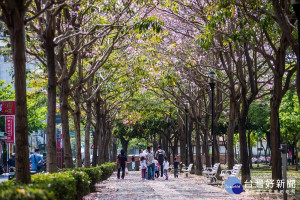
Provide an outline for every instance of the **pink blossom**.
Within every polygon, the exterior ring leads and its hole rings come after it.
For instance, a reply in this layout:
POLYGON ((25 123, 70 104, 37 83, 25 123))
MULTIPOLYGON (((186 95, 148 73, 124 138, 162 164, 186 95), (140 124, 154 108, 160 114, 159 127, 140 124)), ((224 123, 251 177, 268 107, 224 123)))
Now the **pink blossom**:
POLYGON ((178 45, 182 44, 182 40, 180 39, 176 41, 177 46, 178 45))
POLYGON ((75 16, 79 13, 76 11, 71 11, 70 14, 71 16, 75 16))
POLYGON ((166 44, 167 42, 168 44, 169 40, 168 38, 164 38, 163 40, 166 44))
POLYGON ((124 126, 125 125, 129 123, 129 120, 127 119, 123 121, 124 126))

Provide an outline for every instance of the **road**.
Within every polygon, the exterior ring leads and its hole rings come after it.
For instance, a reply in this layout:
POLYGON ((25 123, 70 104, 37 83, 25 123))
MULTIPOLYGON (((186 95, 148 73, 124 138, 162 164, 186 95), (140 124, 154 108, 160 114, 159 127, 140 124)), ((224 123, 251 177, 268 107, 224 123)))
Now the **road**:
POLYGON ((103 200, 101 199, 110 200, 134 200, 132 199, 141 200, 153 199, 178 200, 205 199, 208 200, 223 200, 227 199, 234 200, 242 200, 257 199, 252 196, 248 196, 244 194, 237 195, 233 195, 226 192, 224 188, 215 187, 207 184, 204 177, 197 176, 195 175, 191 175, 187 178, 182 175, 175 179, 173 175, 169 175, 169 180, 165 180, 164 178, 160 178, 155 180, 142 180, 140 176, 140 172, 133 172, 131 170, 124 180, 117 179, 115 171, 113 174, 108 180, 96 185, 97 191, 88 195, 83 198, 85 200, 103 200))

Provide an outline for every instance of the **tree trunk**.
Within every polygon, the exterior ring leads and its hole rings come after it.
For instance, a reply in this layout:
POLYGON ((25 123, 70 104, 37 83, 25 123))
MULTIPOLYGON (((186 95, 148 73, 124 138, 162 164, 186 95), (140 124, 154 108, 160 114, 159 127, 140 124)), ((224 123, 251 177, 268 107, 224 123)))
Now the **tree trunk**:
POLYGON ((249 155, 248 159, 249 161, 250 169, 253 169, 252 162, 252 149, 250 137, 251 136, 251 132, 249 130, 248 132, 248 140, 247 138, 248 144, 248 151, 249 155))
MULTIPOLYGON (((75 130, 76 148, 76 161, 77 167, 82 167, 81 149, 81 143, 80 126, 80 121, 81 115, 79 101, 78 103, 76 99, 75 104, 76 104, 75 107, 74 120, 75 130)), ((79 98, 79 96, 77 93, 76 98, 79 98)))
POLYGON ((178 150, 178 137, 174 137, 174 145, 172 151, 173 149, 173 161, 175 157, 177 160, 178 150))
MULTIPOLYGON (((297 90, 298 100, 299 106, 300 104, 300 63, 298 62, 297 74, 296 81, 296 86, 297 90)), ((298 45, 300 45, 299 43, 298 45)), ((298 56, 299 58, 299 55, 298 56)))
POLYGON ((230 96, 230 103, 229 118, 229 122, 227 130, 227 149, 228 165, 228 169, 232 169, 234 165, 234 146, 233 142, 234 138, 234 133, 236 118, 236 102, 234 98, 232 97, 232 93, 230 96))
MULTIPOLYGON (((85 151, 84 167, 89 168, 90 166, 90 134, 92 115, 92 105, 91 100, 87 100, 86 105, 87 106, 86 110, 86 114, 87 118, 85 128, 85 151)), ((93 80, 94 76, 92 76, 88 82, 87 87, 87 98, 90 98, 92 93, 92 88, 93 80)))
POLYGON ((124 153, 127 154, 128 145, 129 141, 127 140, 122 136, 121 135, 120 140, 122 145, 122 149, 126 152, 124 153))
POLYGON ((103 106, 101 103, 100 110, 100 116, 99 121, 96 122, 99 123, 99 127, 98 138, 97 147, 98 151, 97 164, 100 165, 101 165, 103 161, 101 161, 105 158, 103 158, 103 154, 104 148, 103 150, 104 144, 105 130, 104 126, 105 122, 104 122, 102 111, 103 113, 103 106))
MULTIPOLYGON (((241 181, 243 185, 244 183, 244 182, 248 180, 248 181, 251 180, 249 164, 247 147, 246 128, 246 122, 247 112, 244 110, 247 108, 243 108, 239 117, 238 122, 239 135, 240 149, 240 155, 242 167, 242 179, 241 181)), ((245 106, 244 103, 243 106, 245 106)))
POLYGON ((69 122, 68 109, 69 105, 68 101, 69 91, 69 87, 68 82, 67 80, 63 80, 60 84, 60 88, 59 86, 60 92, 60 105, 61 115, 62 125, 63 143, 64 155, 65 167, 68 168, 73 168, 72 153, 71 145, 70 141, 69 122))
POLYGON ((195 173, 198 175, 202 175, 203 166, 202 165, 202 158, 201 151, 200 136, 199 123, 200 122, 196 121, 195 125, 196 127, 195 126, 196 131, 195 133, 196 149, 196 169, 195 173))
POLYGON ((216 133, 216 123, 217 123, 215 120, 214 125, 214 163, 220 163, 220 157, 219 144, 219 140, 217 139, 218 137, 216 133))
POLYGON ((25 5, 25 1, 15 0, 5 1, 6 6, 6 11, 5 15, 6 19, 6 24, 9 30, 10 34, 10 39, 12 46, 15 81, 15 131, 16 153, 16 182, 29 183, 30 181, 29 167, 28 130, 27 108, 26 91, 26 69, 25 46, 25 36, 24 21, 24 17, 26 10, 25 5))
POLYGON ((117 144, 115 136, 113 139, 113 147, 112 154, 112 158, 111 162, 115 162, 117 154, 117 144))
MULTIPOLYGON (((107 126, 108 126, 106 120, 106 115, 104 114, 102 114, 101 121, 102 121, 101 128, 101 141, 99 140, 100 145, 99 148, 99 160, 98 164, 100 165, 108 161, 108 148, 110 137, 110 131, 107 126)), ((104 110, 104 107, 103 108, 104 110)))
MULTIPOLYGON (((277 180, 282 180, 282 173, 281 154, 279 150, 280 146, 280 133, 279 114, 280 100, 273 95, 271 99, 270 108, 271 106, 270 123, 270 128, 271 142, 271 146, 272 166, 272 178, 276 184, 277 180)), ((273 189, 276 189, 276 185, 275 183, 273 189)))
POLYGON ((299 163, 298 165, 299 160, 298 155, 298 150, 297 146, 298 140, 294 140, 295 142, 295 150, 296 158, 295 159, 296 169, 294 170, 298 171, 298 167, 299 163))
POLYGON ((169 137, 169 132, 170 131, 166 130, 167 134, 168 135, 163 137, 164 139, 163 138, 164 143, 163 144, 166 155, 166 156, 170 162, 170 156, 168 144, 168 139, 170 136, 169 137))
POLYGON ((106 130, 106 139, 104 143, 105 144, 104 151, 104 163, 107 162, 109 162, 109 146, 111 139, 111 135, 112 135, 110 130, 108 127, 106 130))
POLYGON ((155 153, 157 149, 158 145, 156 138, 156 134, 154 132, 153 141, 153 152, 155 153))
POLYGON ((194 156, 192 142, 192 138, 193 124, 193 120, 192 122, 191 118, 189 118, 189 122, 188 126, 189 124, 188 137, 188 143, 189 159, 189 164, 192 163, 193 163, 192 169, 191 173, 194 173, 194 156))
POLYGON ((87 101, 87 106, 86 113, 87 117, 85 129, 85 151, 84 166, 85 168, 89 168, 90 166, 90 134, 91 118, 92 117, 91 110, 91 102, 89 101, 87 101))
POLYGON ((203 132, 204 134, 203 149, 204 154, 205 152, 206 167, 211 167, 211 163, 210 156, 209 152, 210 152, 209 148, 208 135, 209 117, 208 113, 205 117, 205 123, 203 132))
POLYGON ((51 173, 57 171, 57 166, 56 143, 56 131, 55 133, 56 127, 56 82, 55 59, 55 49, 54 51, 55 46, 53 41, 55 36, 55 21, 52 17, 48 11, 47 13, 47 18, 49 21, 48 28, 45 32, 45 51, 47 59, 48 82, 48 91, 47 114, 47 130, 46 134, 47 136, 47 146, 46 144, 47 152, 47 172, 51 173))
POLYGON ((97 147, 98 135, 97 133, 99 129, 97 126, 96 124, 95 131, 93 131, 93 152, 92 165, 94 168, 97 164, 98 151, 97 147))

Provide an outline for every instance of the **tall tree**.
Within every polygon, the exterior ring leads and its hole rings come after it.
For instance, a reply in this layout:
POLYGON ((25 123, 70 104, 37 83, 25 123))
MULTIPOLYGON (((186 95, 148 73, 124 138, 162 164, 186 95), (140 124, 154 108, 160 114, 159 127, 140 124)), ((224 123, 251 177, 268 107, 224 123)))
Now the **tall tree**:
POLYGON ((5 23, 10 33, 10 40, 12 49, 13 63, 14 67, 15 85, 15 99, 16 105, 15 124, 16 146, 16 182, 30 183, 29 164, 28 134, 28 127, 26 95, 26 68, 25 45, 25 16, 27 9, 32 1, 22 0, 1 0, 0 3, 1 9, 1 13, 0 20, 5 23))

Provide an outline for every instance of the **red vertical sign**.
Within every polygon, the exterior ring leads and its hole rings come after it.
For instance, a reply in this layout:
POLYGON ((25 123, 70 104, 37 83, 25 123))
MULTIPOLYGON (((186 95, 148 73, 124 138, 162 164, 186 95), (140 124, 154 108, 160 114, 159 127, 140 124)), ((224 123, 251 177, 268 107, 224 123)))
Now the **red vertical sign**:
POLYGON ((15 137, 15 132, 14 128, 15 130, 14 123, 14 116, 6 116, 6 129, 7 139, 7 143, 14 143, 15 138, 14 135, 15 137))

